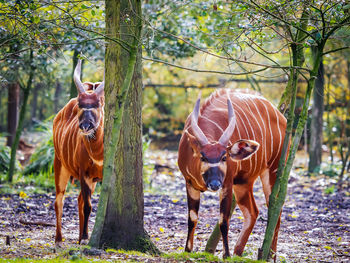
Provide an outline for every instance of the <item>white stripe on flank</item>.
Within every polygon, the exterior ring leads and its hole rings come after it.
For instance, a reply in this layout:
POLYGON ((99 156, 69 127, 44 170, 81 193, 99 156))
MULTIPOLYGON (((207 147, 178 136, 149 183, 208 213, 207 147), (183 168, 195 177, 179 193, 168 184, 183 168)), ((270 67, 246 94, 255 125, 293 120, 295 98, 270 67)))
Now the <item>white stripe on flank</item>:
MULTIPOLYGON (((261 127, 258 121, 250 107, 246 100, 244 100, 244 102, 248 108, 252 116, 255 120, 255 121, 257 124, 260 130, 262 141, 264 140, 263 136, 263 132, 261 127)), ((256 155, 254 156, 255 160, 255 164, 254 168, 253 173, 254 174, 257 168, 258 168, 259 171, 259 167, 257 167, 257 165, 258 159, 256 155)), ((261 159, 260 169, 262 167, 263 161, 263 156, 261 159)), ((253 102, 254 104, 254 101, 253 102)))
MULTIPOLYGON (((252 131, 253 140, 256 140, 254 131, 252 126, 249 120, 249 119, 246 114, 244 110, 242 110, 242 108, 238 105, 237 104, 233 102, 233 104, 235 104, 235 106, 241 110, 247 121, 250 127, 251 133, 252 131)), ((250 162, 250 170, 247 172, 250 173, 252 166, 252 158, 249 158, 250 162)), ((243 121, 243 123, 245 127, 245 123, 243 121)), ((249 136, 248 132, 247 135, 249 136)))
POLYGON ((267 161, 267 151, 266 147, 267 148, 266 144, 267 138, 267 132, 265 124, 265 120, 263 119, 257 106, 254 100, 252 100, 253 103, 256 109, 256 110, 258 113, 264 127, 264 136, 263 140, 264 142, 264 146, 265 157, 264 159, 266 163, 267 161))
POLYGON ((271 142, 270 155, 268 158, 266 157, 268 161, 270 159, 273 153, 273 142, 274 140, 271 126, 270 115, 265 103, 262 103, 264 106, 265 107, 268 119, 269 129, 271 138, 271 142))
MULTIPOLYGON (((243 120, 238 111, 235 110, 235 115, 238 116, 239 120, 240 118, 241 124, 244 128, 246 132, 246 136, 245 136, 246 138, 249 137, 249 133, 243 120)), ((240 129, 241 127, 238 125, 236 126, 239 127, 235 129, 238 131, 239 139, 243 139, 242 134, 241 136, 240 129)), ((250 168, 252 164, 251 158, 249 160, 250 164, 250 168)), ((239 162, 240 167, 241 166, 241 162, 239 162)), ((234 141, 233 143, 235 143, 234 141)))

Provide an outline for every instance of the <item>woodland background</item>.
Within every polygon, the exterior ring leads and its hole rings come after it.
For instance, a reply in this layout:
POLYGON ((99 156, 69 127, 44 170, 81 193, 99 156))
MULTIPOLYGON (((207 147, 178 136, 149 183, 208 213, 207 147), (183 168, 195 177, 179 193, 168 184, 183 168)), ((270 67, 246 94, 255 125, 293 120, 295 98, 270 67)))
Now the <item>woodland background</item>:
MULTIPOLYGON (((218 88, 247 89, 259 92, 276 106, 283 104, 283 97, 293 75, 291 68, 297 69, 294 132, 308 90, 311 73, 314 63, 315 55, 327 32, 331 32, 324 44, 315 87, 301 139, 291 177, 296 174, 306 180, 317 182, 318 189, 326 198, 333 195, 339 204, 344 204, 345 213, 349 216, 350 124, 350 36, 348 15, 350 4, 346 1, 312 1, 307 10, 307 24, 302 18, 304 1, 179 1, 156 0, 143 2, 142 64, 143 82, 142 118, 143 122, 144 182, 145 191, 151 195, 165 194, 158 176, 173 183, 174 197, 168 200, 180 200, 177 194, 182 191, 182 179, 176 167, 176 150, 186 118, 191 111, 200 89, 204 98, 218 88), (292 47, 294 42, 303 48, 303 64, 293 64, 292 47), (305 38, 298 38, 299 28, 304 28, 305 38)), ((30 195, 54 193, 52 127, 52 120, 56 113, 77 93, 71 77, 78 58, 84 59, 82 80, 95 82, 103 80, 105 53, 105 14, 104 1, 33 1, 1 0, 0 6, 0 190, 3 200, 16 195, 24 200, 30 195), (15 171, 10 177, 11 145, 15 171)), ((342 219, 345 226, 338 242, 340 254, 339 261, 350 252, 344 248, 350 241, 348 220, 342 219)), ((333 247, 326 244, 323 249, 332 251, 333 247)), ((5 221, 5 211, 0 220, 5 221)), ((130 18, 124 16, 126 24, 130 18)), ((167 207, 159 206, 162 211, 167 207)))

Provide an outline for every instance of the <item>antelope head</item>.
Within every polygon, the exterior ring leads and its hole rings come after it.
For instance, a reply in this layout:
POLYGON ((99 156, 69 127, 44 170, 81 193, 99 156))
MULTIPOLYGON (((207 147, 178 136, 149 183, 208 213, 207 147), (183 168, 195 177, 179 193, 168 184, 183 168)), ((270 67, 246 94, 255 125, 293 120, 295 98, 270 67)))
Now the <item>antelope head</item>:
POLYGON ((80 58, 74 72, 74 81, 78 91, 78 98, 77 96, 78 104, 78 111, 79 129, 83 135, 92 136, 96 130, 99 126, 100 122, 103 117, 103 100, 102 100, 104 93, 104 82, 91 83, 87 82, 83 84, 80 79, 81 67, 81 61, 80 58))
POLYGON ((200 167, 200 175, 205 183, 206 184, 206 188, 212 191, 218 191, 222 186, 226 175, 227 167, 227 160, 230 159, 233 161, 240 161, 248 159, 259 149, 259 143, 251 140, 241 139, 232 144, 230 141, 236 125, 236 118, 230 98, 227 99, 228 111, 228 125, 218 141, 213 142, 209 142, 204 133, 198 125, 198 121, 200 104, 200 99, 199 97, 191 114, 191 126, 193 135, 187 132, 187 136, 194 153, 194 158, 199 159, 200 167))

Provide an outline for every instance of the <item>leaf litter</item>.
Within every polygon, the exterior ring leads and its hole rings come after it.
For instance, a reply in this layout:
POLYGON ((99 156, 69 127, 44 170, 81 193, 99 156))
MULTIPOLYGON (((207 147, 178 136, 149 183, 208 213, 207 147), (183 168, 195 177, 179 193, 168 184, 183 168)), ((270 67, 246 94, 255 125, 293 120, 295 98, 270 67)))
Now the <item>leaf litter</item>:
MULTIPOLYGON (((343 262, 350 261, 350 188, 349 183, 342 191, 326 194, 325 190, 331 179, 322 176, 314 177, 302 176, 302 169, 294 169, 291 174, 289 181, 287 198, 283 209, 277 249, 278 261, 283 262, 343 262)), ((187 207, 185 183, 177 167, 177 153, 172 151, 148 151, 145 156, 145 165, 149 179, 145 182, 144 206, 144 221, 146 230, 157 247, 164 253, 183 252, 187 233, 187 207)), ((55 216, 54 205, 55 193, 41 194, 27 194, 22 190, 19 194, 10 194, 0 195, 0 254, 2 258, 25 258, 48 259, 57 257, 59 253, 54 249, 55 226, 55 216), (41 222, 47 224, 37 224, 41 222)), ((201 202, 199 214, 199 220, 196 231, 194 243, 194 252, 203 252, 209 236, 219 217, 219 200, 218 193, 201 193, 201 202)), ((66 194, 62 219, 64 242, 64 248, 83 249, 77 244, 78 236, 77 190, 66 194)), ((246 246, 243 256, 253 259, 257 259, 257 252, 263 240, 267 217, 267 210, 260 182, 258 179, 254 187, 254 194, 260 213, 258 219, 246 246)), ((104 252, 97 257, 102 259, 117 260, 132 260, 149 262, 170 261, 174 260, 138 254, 131 255, 120 252, 104 252)), ((231 254, 243 224, 243 215, 237 207, 233 214, 230 225, 229 238, 231 254)), ((93 210, 90 217, 89 231, 91 235, 99 196, 95 193, 92 197, 93 210)), ((222 256, 222 245, 220 241, 215 255, 222 256)))

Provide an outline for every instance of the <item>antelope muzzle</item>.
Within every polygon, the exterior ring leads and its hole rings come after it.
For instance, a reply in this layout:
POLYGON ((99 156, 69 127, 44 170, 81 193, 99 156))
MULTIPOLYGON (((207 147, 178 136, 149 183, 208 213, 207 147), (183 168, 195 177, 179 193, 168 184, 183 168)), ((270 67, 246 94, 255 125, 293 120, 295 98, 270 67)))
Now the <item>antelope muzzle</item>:
POLYGON ((96 128, 96 119, 97 119, 94 113, 90 110, 84 110, 80 116, 79 119, 79 127, 83 134, 91 134, 96 128))
POLYGON ((205 182, 208 189, 212 191, 216 191, 220 189, 221 189, 223 181, 224 175, 224 174, 219 167, 211 167, 203 174, 203 178, 205 182))

